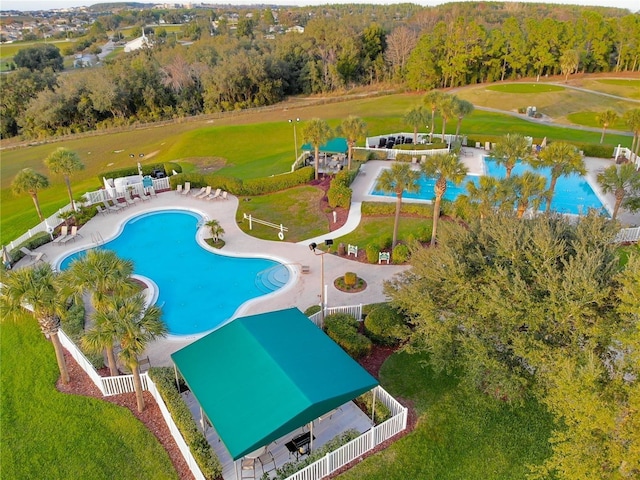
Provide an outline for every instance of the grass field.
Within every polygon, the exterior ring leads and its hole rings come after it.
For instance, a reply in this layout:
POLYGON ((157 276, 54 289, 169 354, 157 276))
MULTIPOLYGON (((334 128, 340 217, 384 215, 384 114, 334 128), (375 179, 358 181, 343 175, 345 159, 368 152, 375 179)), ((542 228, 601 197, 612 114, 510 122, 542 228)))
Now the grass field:
POLYGON ((564 87, 555 85, 540 83, 514 83, 510 84, 505 84, 493 85, 486 87, 486 89, 492 91, 508 93, 531 94, 536 94, 540 93, 564 91, 564 87))
MULTIPOLYGON (((222 166, 220 173, 243 178, 255 178, 289 171, 294 156, 293 133, 289 118, 298 117, 303 120, 296 132, 299 146, 303 143, 303 122, 314 117, 324 118, 335 128, 347 115, 356 114, 365 119, 370 135, 409 129, 402 121, 403 114, 410 108, 422 102, 422 94, 396 94, 379 97, 358 98, 343 102, 299 107, 295 101, 285 102, 273 110, 227 115, 220 118, 201 117, 188 121, 151 126, 147 128, 82 136, 67 140, 3 150, 0 168, 0 201, 2 205, 2 217, 0 221, 0 240, 3 244, 16 238, 38 222, 31 198, 27 195, 16 197, 11 193, 10 184, 17 172, 26 167, 33 168, 50 177, 51 187, 38 193, 43 213, 47 216, 69 203, 62 178, 50 176, 43 163, 44 159, 58 147, 63 146, 77 152, 86 168, 72 177, 72 189, 77 196, 100 187, 99 173, 136 164, 143 152, 142 163, 152 164, 178 160, 187 170, 192 167, 191 158, 216 159, 222 166)), ((465 118, 462 124, 462 133, 469 135, 494 135, 496 139, 505 132, 517 132, 533 136, 536 142, 544 138, 598 144, 600 134, 535 123, 507 115, 476 110, 469 118, 465 118)), ((630 146, 631 137, 607 135, 607 143, 630 146)), ((450 121, 447 126, 447 132, 455 133, 456 121, 450 121)), ((536 99, 556 92, 535 95, 536 99)), ((488 92, 498 95, 514 95, 498 92, 488 92)), ((436 122, 436 132, 440 132, 440 123, 436 122)), ((3 147, 11 143, 2 141, 3 147)), ((582 104, 577 111, 585 110, 582 104)), ((461 92, 474 91, 465 88, 461 92)))
MULTIPOLYGON (((572 123, 592 127, 602 128, 597 120, 597 116, 600 112, 578 112, 567 115, 567 119, 572 123)), ((628 129, 624 120, 620 115, 617 120, 608 127, 608 130, 619 130, 624 131, 628 129)))
MULTIPOLYGON (((334 239, 334 251, 339 243, 349 244, 359 246, 360 249, 364 249, 367 245, 380 239, 388 239, 389 245, 392 239, 393 231, 394 216, 384 216, 380 217, 363 217, 357 229, 347 235, 334 239)), ((418 218, 411 216, 401 216, 399 221, 398 234, 398 240, 404 242, 411 237, 425 242, 431 238, 432 218, 418 218)))
POLYGON ((531 400, 519 409, 490 399, 475 391, 466 391, 452 376, 438 376, 422 364, 427 358, 422 355, 393 354, 382 367, 380 377, 382 386, 395 396, 410 400, 419 416, 415 430, 380 452, 364 460, 338 478, 342 480, 404 480, 408 479, 439 480, 480 479, 487 480, 526 479, 529 465, 540 464, 551 452, 548 440, 552 425, 552 419, 542 406, 531 400))
POLYGON ((571 84, 579 87, 632 99, 640 100, 640 80, 636 79, 611 78, 597 79, 587 78, 571 82, 571 84))
POLYGON ((0 378, 0 395, 2 407, 0 411, 0 463, 2 467, 2 478, 63 480, 75 478, 95 479, 122 478, 177 479, 177 475, 166 452, 151 432, 126 409, 101 400, 59 393, 54 386, 59 375, 52 346, 39 331, 33 318, 25 316, 24 323, 2 322, 0 338, 2 374, 0 378))

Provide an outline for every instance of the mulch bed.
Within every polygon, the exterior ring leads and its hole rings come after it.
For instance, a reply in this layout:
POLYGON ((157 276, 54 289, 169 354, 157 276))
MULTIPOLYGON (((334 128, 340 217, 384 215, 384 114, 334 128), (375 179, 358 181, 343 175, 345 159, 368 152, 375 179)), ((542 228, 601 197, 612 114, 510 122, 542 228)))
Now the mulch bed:
MULTIPOLYGON (((59 379, 56 388, 63 393, 73 394, 97 398, 129 409, 157 438, 167 452, 178 475, 181 480, 193 480, 194 478, 167 426, 156 402, 149 392, 144 392, 145 408, 143 412, 138 412, 135 393, 130 393, 104 397, 82 368, 77 363, 73 357, 65 350, 65 358, 70 377, 70 382, 64 386, 59 379)), ((108 373, 108 369, 101 369, 100 374, 108 373)))

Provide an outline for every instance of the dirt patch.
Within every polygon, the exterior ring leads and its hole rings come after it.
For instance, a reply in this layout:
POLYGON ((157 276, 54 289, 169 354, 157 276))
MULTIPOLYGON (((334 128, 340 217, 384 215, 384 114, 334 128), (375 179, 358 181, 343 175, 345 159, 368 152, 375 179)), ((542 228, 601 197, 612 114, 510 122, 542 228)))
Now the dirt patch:
POLYGON ((221 169, 226 166, 231 166, 231 164, 227 164, 227 160, 222 157, 187 157, 176 160, 176 162, 181 162, 193 164, 199 173, 206 174, 215 172, 221 169))

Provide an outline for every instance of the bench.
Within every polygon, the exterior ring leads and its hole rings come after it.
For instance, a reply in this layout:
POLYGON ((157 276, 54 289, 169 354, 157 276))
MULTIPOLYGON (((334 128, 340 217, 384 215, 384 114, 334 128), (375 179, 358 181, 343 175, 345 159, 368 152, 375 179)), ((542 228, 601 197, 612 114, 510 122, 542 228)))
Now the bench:
POLYGON ((301 273, 306 274, 310 272, 310 266, 308 265, 302 265, 301 268, 301 273))

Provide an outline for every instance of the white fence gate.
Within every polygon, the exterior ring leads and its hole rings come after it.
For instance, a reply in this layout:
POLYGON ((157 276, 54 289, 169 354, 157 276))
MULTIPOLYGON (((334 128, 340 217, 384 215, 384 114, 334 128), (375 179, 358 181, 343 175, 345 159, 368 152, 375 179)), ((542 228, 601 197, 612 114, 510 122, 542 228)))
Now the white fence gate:
MULTIPOLYGON (((345 313, 351 315, 359 321, 362 321, 362 304, 357 305, 346 306, 332 307, 325 307, 324 316, 326 316, 335 313, 345 313)), ((308 317, 318 328, 323 328, 322 321, 322 312, 318 312, 308 317)))

